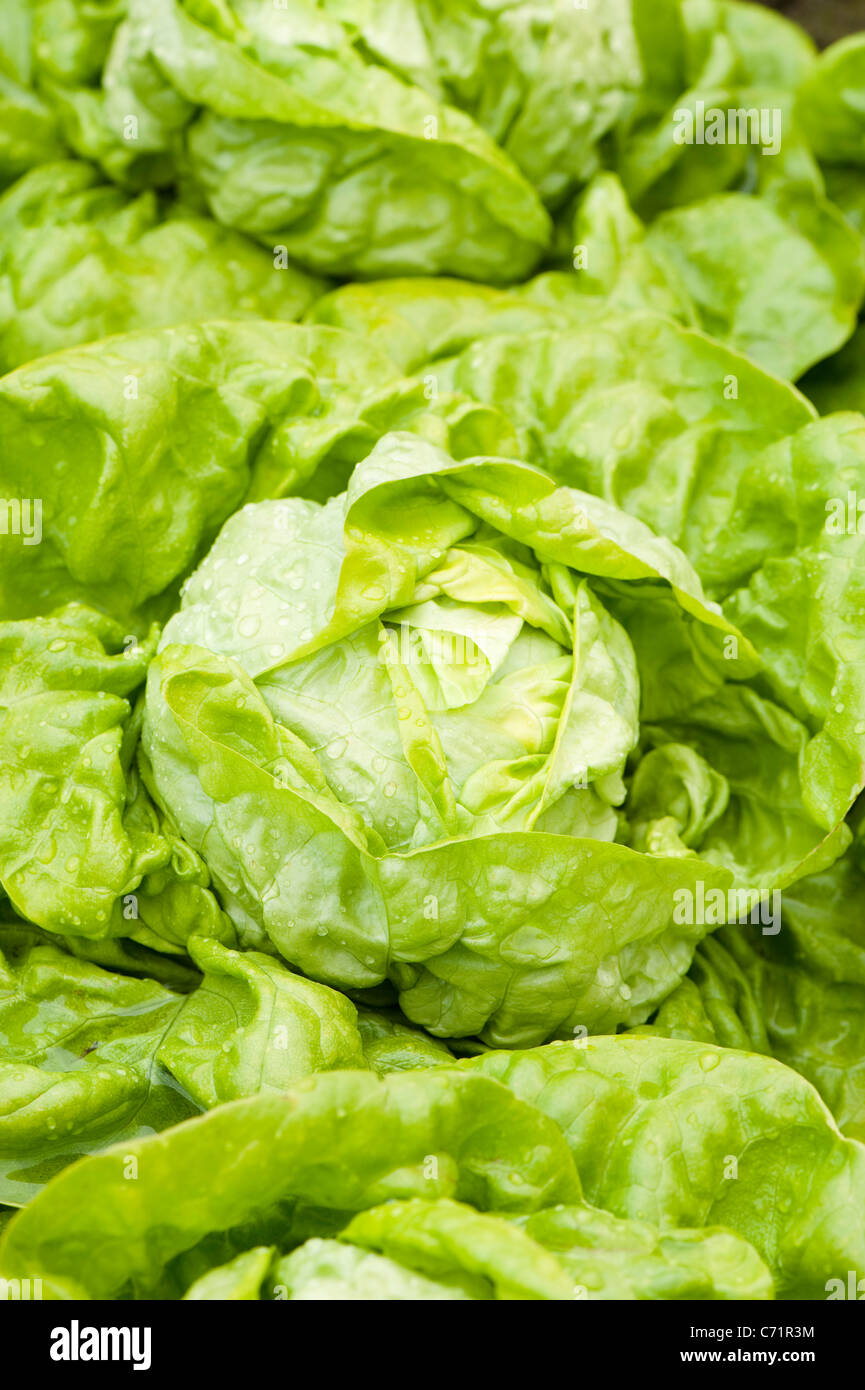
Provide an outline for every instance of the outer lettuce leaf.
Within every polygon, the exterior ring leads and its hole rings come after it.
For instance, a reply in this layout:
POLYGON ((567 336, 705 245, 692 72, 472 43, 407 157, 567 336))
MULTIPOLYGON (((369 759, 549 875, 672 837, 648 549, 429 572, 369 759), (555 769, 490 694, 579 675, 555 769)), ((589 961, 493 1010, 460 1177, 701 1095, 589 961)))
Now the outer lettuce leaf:
POLYGON ((137 629, 145 605, 174 606, 177 584, 224 521, 249 494, 267 496, 298 490, 316 472, 324 495, 340 488, 351 467, 384 432, 428 408, 421 386, 406 385, 389 362, 366 345, 333 330, 257 322, 203 325, 127 336, 60 354, 10 373, 0 384, 0 429, 5 443, 1 478, 5 500, 40 499, 42 538, 38 546, 13 533, 0 550, 0 613, 13 618, 45 612, 70 599, 92 602, 137 629))
POLYGON ((818 62, 798 92, 797 117, 811 145, 818 157, 834 163, 861 166, 865 161, 865 111, 863 107, 863 92, 865 88, 865 37, 861 34, 854 34, 833 45, 821 55, 818 62))
POLYGON ((257 1300, 260 1296, 260 1289, 273 1263, 275 1252, 272 1247, 256 1247, 243 1253, 227 1264, 213 1269, 195 1281, 184 1295, 186 1301, 244 1301, 257 1300))
POLYGON ((814 46, 800 28, 760 7, 714 0, 698 5, 683 4, 681 0, 636 0, 633 11, 644 76, 641 90, 616 132, 614 163, 640 213, 645 215, 776 175, 814 176, 813 162, 803 148, 794 119, 794 92, 814 66, 814 46), (696 113, 698 100, 707 109, 780 109, 783 113, 781 150, 763 157, 759 147, 736 142, 717 145, 677 142, 676 133, 680 112, 696 113))
POLYGON ((289 266, 278 268, 262 248, 206 218, 179 207, 160 209, 152 192, 133 199, 104 185, 92 167, 71 161, 44 165, 21 180, 0 199, 0 370, 5 372, 37 357, 115 334, 212 319, 296 319, 324 289, 324 283, 289 266))
POLYGON ((750 531, 741 539, 732 524, 740 490, 748 491, 759 451, 811 423, 814 410, 793 388, 770 377, 743 358, 696 332, 650 314, 612 315, 566 333, 537 333, 526 339, 503 335, 476 343, 440 374, 440 389, 451 387, 506 412, 516 425, 531 432, 535 460, 562 482, 599 496, 630 513, 685 550, 710 592, 729 583, 730 547, 755 542, 750 531))
MULTIPOLYGON (((608 171, 592 180, 579 204, 573 230, 576 282, 584 292, 598 296, 597 313, 656 311, 698 328, 777 375, 794 380, 815 362, 833 353, 852 333, 865 288, 865 252, 861 238, 817 188, 778 179, 761 198, 734 191, 693 200, 665 212, 647 226, 632 211, 618 176, 608 171), (767 265, 779 267, 775 276, 767 272, 767 265)), ((550 277, 555 295, 568 303, 562 276, 550 277)))
MULTIPOLYGON (((34 88, 36 35, 39 31, 39 48, 45 45, 45 29, 39 30, 40 10, 46 7, 46 0, 40 5, 34 0, 7 0, 0 15, 0 188, 42 162, 62 158, 66 153, 55 114, 34 88)), ((64 39, 68 38, 68 23, 62 25, 64 39)))
POLYGON ((172 1125, 196 1113, 194 1101, 174 1083, 156 1060, 159 1043, 183 1004, 182 998, 154 981, 113 974, 85 960, 74 958, 30 926, 10 923, 0 926, 0 1194, 6 1203, 22 1204, 35 1195, 50 1178, 83 1154, 93 1153, 116 1141, 127 1143, 172 1125))
POLYGON ((784 894, 782 933, 767 938, 742 927, 725 929, 698 948, 690 975, 664 1002, 651 1027, 669 1036, 688 1037, 773 1055, 806 1076, 820 1092, 844 1133, 856 1138, 865 1138, 865 1081, 863 1077, 863 1049, 858 1022, 865 1004, 865 880, 861 868, 861 824, 851 850, 826 872, 801 880, 784 894))
POLYGON ((0 746, 3 750, 0 804, 0 881, 18 911, 43 927, 85 935, 106 934, 118 901, 133 893, 145 874, 162 866, 168 857, 155 835, 139 834, 126 818, 128 749, 124 747, 130 716, 128 697, 142 681, 156 642, 154 632, 145 646, 123 646, 123 629, 93 612, 73 605, 54 618, 4 624, 0 630, 0 746))
POLYGON ((211 1233, 226 1231, 298 1201, 344 1213, 359 1211, 391 1199, 454 1197, 483 1209, 526 1212, 560 1201, 579 1201, 581 1186, 559 1126, 485 1078, 437 1069, 375 1079, 367 1074, 348 1072, 320 1075, 287 1092, 228 1103, 159 1137, 134 1141, 65 1171, 7 1226, 0 1249, 0 1269, 5 1278, 25 1272, 71 1282, 91 1297, 108 1297, 130 1288, 142 1292, 156 1284, 167 1262, 211 1233), (219 1163, 223 1180, 191 1195, 187 1181, 190 1170, 219 1163), (137 1178, 129 1178, 131 1161, 137 1160, 137 1178))
POLYGON ((284 1092, 295 1082, 312 1073, 354 1067, 366 1068, 354 1005, 342 994, 293 974, 277 960, 254 951, 233 952, 214 940, 192 938, 189 943, 190 954, 205 976, 201 986, 187 998, 160 1045, 159 1059, 203 1108, 264 1092, 284 1092))
POLYGON ((825 825, 845 814, 865 784, 865 723, 855 717, 865 698, 865 601, 863 595, 865 568, 862 539, 846 514, 848 495, 860 486, 865 460, 865 425, 860 415, 839 415, 806 428, 767 453, 757 477, 765 478, 769 487, 755 487, 740 519, 744 529, 774 504, 774 521, 762 531, 766 544, 765 563, 725 605, 725 611, 759 649, 766 663, 766 679, 773 693, 809 724, 813 734, 800 759, 801 773, 813 814, 825 825), (832 520, 833 506, 846 509, 842 529, 832 520))
POLYGON ((0 60, 0 187, 4 187, 35 166, 45 162, 60 159, 67 153, 55 114, 47 103, 36 93, 10 75, 0 60))
POLYGON ((460 1063, 463 1069, 494 1077, 556 1120, 565 1131, 589 1200, 619 1216, 649 1221, 656 1226, 722 1226, 747 1238, 773 1272, 777 1297, 824 1298, 827 1278, 841 1270, 863 1268, 865 1245, 862 1224, 849 1215, 861 1208, 865 1181, 865 1147, 842 1137, 815 1090, 797 1074, 771 1059, 694 1042, 634 1037, 591 1038, 582 1043, 556 1043, 525 1053, 494 1053, 460 1063))
POLYGON ((217 221, 286 248, 288 255, 314 270, 345 275, 448 273, 497 282, 515 281, 530 271, 549 241, 549 222, 535 194, 503 151, 468 117, 368 61, 352 46, 342 25, 307 0, 293 0, 277 8, 236 0, 218 8, 166 0, 131 0, 128 19, 117 32, 99 93, 82 88, 54 92, 66 133, 75 148, 121 180, 170 182, 179 166, 206 199, 217 221), (123 142, 130 118, 137 120, 136 137, 123 142))
MULTIPOLYGON (((723 802, 710 822, 691 832, 688 844, 707 860, 720 863, 734 872, 738 883, 753 887, 782 888, 799 878, 827 867, 847 848, 851 834, 842 821, 848 807, 846 787, 841 803, 826 807, 823 784, 809 775, 808 758, 810 747, 807 728, 779 707, 746 688, 730 684, 677 717, 644 728, 644 739, 663 752, 671 743, 676 750, 687 747, 699 756, 713 775, 723 780, 723 802)), ((643 771, 642 785, 655 781, 651 818, 656 822, 671 814, 658 781, 658 758, 643 771)))
POLYGON ((428 0, 417 0, 417 8, 434 64, 434 72, 450 101, 471 114, 506 150, 549 205, 558 206, 595 171, 600 161, 599 145, 625 109, 642 76, 627 0, 609 0, 602 6, 576 6, 561 0, 540 6, 521 0, 511 3, 462 0, 443 6, 428 0))
POLYGON ((781 87, 796 88, 813 66, 816 56, 813 42, 799 26, 766 9, 736 0, 711 0, 697 7, 678 0, 637 0, 633 11, 644 69, 644 82, 640 110, 651 108, 660 111, 692 83, 717 48, 726 62, 735 64, 737 73, 748 82, 762 80, 781 87))
POLYGON ((492 290, 457 282, 401 280, 340 287, 309 312, 311 320, 370 334, 407 371, 463 351, 473 340, 498 334, 562 331, 614 313, 654 312, 701 329, 775 374, 793 379, 840 347, 852 333, 865 287, 865 255, 861 237, 820 193, 783 183, 763 199, 730 192, 671 209, 647 227, 632 211, 617 175, 607 171, 594 177, 578 202, 569 251, 576 273, 548 272, 516 290, 492 290), (767 261, 778 268, 775 275, 766 273, 767 261), (739 268, 731 284, 731 265, 739 268))
POLYGON ((783 186, 771 196, 759 199, 731 192, 667 212, 651 225, 646 243, 661 263, 672 267, 697 308, 702 329, 780 377, 796 380, 811 365, 837 351, 852 334, 865 290, 865 245, 832 204, 808 191, 783 186))
POLYGON ((743 1238, 717 1230, 659 1232, 646 1223, 624 1220, 585 1205, 559 1205, 509 1222, 445 1199, 433 1203, 416 1200, 391 1203, 360 1214, 342 1231, 340 1239, 383 1252, 413 1268, 438 1278, 470 1280, 475 1297, 516 1299, 715 1298, 772 1298, 771 1275, 753 1248, 743 1238))
POLYGON ((521 286, 502 290, 442 279, 399 279, 341 286, 315 303, 306 319, 368 335, 406 371, 416 371, 458 353, 482 337, 560 331, 579 327, 612 311, 661 313, 695 325, 697 312, 672 266, 653 256, 646 242, 646 228, 630 208, 618 178, 609 171, 596 176, 579 199, 570 244, 587 257, 576 274, 550 270, 521 286))
POLYGON ((828 164, 821 167, 827 194, 831 201, 841 210, 848 221, 860 234, 865 234, 865 189, 860 170, 856 165, 828 164))
POLYGON ((128 0, 71 0, 22 0, 27 11, 33 78, 70 82, 93 83, 98 81, 109 51, 114 32, 126 13, 128 0))
POLYGON ((765 80, 794 90, 813 71, 817 54, 812 38, 800 25, 773 11, 737 0, 723 0, 718 9, 718 18, 735 49, 740 66, 749 81, 765 80))
POLYGON ((366 1062, 377 1074, 437 1066, 453 1065, 453 1056, 445 1043, 426 1034, 423 1030, 408 1025, 397 1011, 392 1014, 362 1007, 358 1011, 357 1023, 366 1062))
MULTIPOLYGON (((160 951, 131 938, 84 938, 64 934, 62 944, 64 949, 75 956, 118 974, 154 980, 179 993, 185 993, 196 987, 200 980, 199 972, 181 957, 179 949, 168 955, 172 943, 160 941, 160 951)), ((130 931, 137 930, 136 923, 130 923, 130 931)))
MULTIPOLYGON (((698 325, 697 309, 671 258, 655 255, 647 237, 647 228, 631 207, 621 182, 613 172, 605 171, 594 178, 584 191, 577 205, 573 226, 573 263, 577 272, 573 279, 583 292, 597 297, 599 312, 630 312, 649 311, 666 315, 693 326, 698 325)), ((550 278, 552 289, 560 289, 561 281, 550 278)))
POLYGON ((357 49, 371 59, 440 98, 443 94, 435 72, 433 57, 415 0, 316 0, 319 8, 338 18, 345 28, 349 39, 357 49))
POLYGON ((338 1241, 314 1237, 278 1263, 273 1277, 274 1297, 294 1301, 434 1301, 465 1300, 476 1297, 458 1286, 441 1283, 418 1274, 395 1261, 338 1241))
POLYGON ((822 978, 837 983, 865 984, 865 881, 862 854, 862 832, 860 823, 851 850, 826 873, 805 879, 785 896, 785 927, 791 938, 794 957, 800 965, 818 973, 822 978))
POLYGON ((433 362, 457 354, 479 338, 500 333, 519 334, 570 327, 581 322, 594 308, 590 296, 582 291, 579 277, 550 272, 520 286, 502 289, 441 277, 402 278, 345 284, 318 299, 305 314, 306 321, 351 331, 368 339, 407 373, 421 371, 433 362))
POLYGON ((365 1211, 351 1221, 340 1238, 387 1255, 436 1280, 463 1277, 476 1298, 565 1301, 573 1297, 572 1283, 559 1263, 519 1227, 497 1217, 450 1200, 428 1201, 418 1199, 391 1203, 365 1211))
POLYGON ((139 729, 127 698, 142 681, 155 645, 155 631, 144 645, 126 638, 118 624, 94 611, 73 603, 50 618, 0 624, 0 883, 19 914, 46 929, 75 937, 137 936, 147 946, 167 940, 181 946, 191 930, 231 937, 232 931, 208 889, 209 879, 203 864, 156 811, 131 766, 139 729))
POLYGON ((516 1221, 534 1240, 555 1254, 575 1283, 575 1297, 596 1300, 653 1299, 711 1300, 770 1299, 774 1296, 771 1274, 752 1246, 742 1237, 716 1228, 659 1230, 645 1222, 620 1218, 588 1205, 559 1206, 516 1221))
POLYGON ((773 1295, 770 1273, 748 1242, 729 1232, 709 1229, 660 1232, 646 1223, 621 1219, 586 1205, 560 1205, 508 1222, 447 1199, 432 1202, 417 1200, 391 1202, 356 1216, 335 1241, 313 1237, 277 1264, 271 1280, 260 1287, 272 1251, 266 1246, 253 1249, 200 1277, 184 1298, 251 1298, 271 1296, 294 1301, 496 1299, 771 1299, 773 1295))
POLYGON ((688 978, 662 1005, 651 1025, 636 1031, 709 1042, 775 1057, 804 1076, 819 1091, 845 1135, 861 1140, 865 1137, 865 1052, 857 1024, 865 1012, 865 985, 828 981, 815 972, 813 962, 800 958, 787 930, 778 938, 760 938, 742 927, 728 927, 699 946, 688 978))

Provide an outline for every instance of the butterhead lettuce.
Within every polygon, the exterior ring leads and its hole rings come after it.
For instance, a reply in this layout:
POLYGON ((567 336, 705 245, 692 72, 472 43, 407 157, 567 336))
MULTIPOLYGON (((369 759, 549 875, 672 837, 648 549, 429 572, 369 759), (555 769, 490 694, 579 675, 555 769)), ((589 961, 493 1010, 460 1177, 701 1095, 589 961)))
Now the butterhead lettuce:
POLYGON ((0 1292, 34 1287, 56 1301, 748 1301, 833 1299, 865 1282, 865 337, 865 39, 855 35, 820 55, 803 32, 764 6, 735 0, 278 0, 7 0, 0 14, 0 1292))

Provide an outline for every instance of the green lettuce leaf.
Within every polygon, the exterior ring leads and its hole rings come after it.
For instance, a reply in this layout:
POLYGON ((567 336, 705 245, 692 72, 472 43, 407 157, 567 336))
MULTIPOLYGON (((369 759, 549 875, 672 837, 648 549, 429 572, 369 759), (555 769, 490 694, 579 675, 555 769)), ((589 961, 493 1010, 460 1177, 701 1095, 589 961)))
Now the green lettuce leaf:
POLYGON ((828 1278, 865 1265, 865 1241, 861 1224, 849 1215, 861 1206, 865 1173, 865 1147, 841 1135, 816 1091, 793 1071, 771 1059, 696 1042, 636 1037, 608 1037, 548 1046, 523 1053, 494 1053, 460 1063, 461 1068, 495 1078, 562 1125, 579 1170, 587 1199, 617 1216, 652 1222, 656 1226, 722 1226, 745 1237, 771 1269, 778 1298, 823 1298, 828 1278))
POLYGON ((427 1201, 417 1199, 388 1203, 357 1215, 342 1232, 341 1239, 388 1256, 434 1279, 465 1279, 464 1286, 478 1291, 473 1296, 490 1299, 563 1301, 574 1297, 571 1282, 560 1264, 517 1225, 451 1200, 427 1201))
POLYGON ((774 1057, 803 1075, 819 1091, 844 1134, 859 1140, 865 1139, 865 1054, 857 1024, 865 1012, 865 984, 829 981, 816 972, 813 960, 802 958, 786 929, 777 939, 755 936, 742 927, 727 927, 698 947, 689 976, 666 1000, 652 1022, 636 1032, 704 1041, 774 1057))
POLYGON ((747 1240, 728 1231, 708 1227, 704 1229, 659 1230, 646 1222, 624 1219, 585 1204, 578 1206, 559 1205, 525 1218, 514 1219, 532 1238, 554 1254, 575 1283, 575 1298, 593 1300, 653 1299, 710 1300, 770 1299, 774 1297, 772 1280, 768 1269, 747 1240))
POLYGON ((212 319, 296 319, 325 288, 324 283, 288 265, 281 267, 258 245, 181 206, 160 207, 153 192, 134 198, 104 185, 91 166, 70 161, 41 165, 0 197, 0 371, 6 372, 37 357, 115 334, 212 319))
POLYGON ((420 1275, 391 1259, 337 1241, 314 1237, 278 1263, 274 1272, 273 1285, 276 1298, 294 1301, 436 1301, 466 1300, 475 1297, 456 1285, 445 1284, 420 1275))
POLYGON ((812 147, 819 158, 838 164, 862 165, 865 160, 865 110, 862 103, 865 90, 865 36, 854 34, 833 45, 822 54, 817 63, 799 89, 797 104, 797 117, 812 147))
POLYGON ((181 1007, 184 998, 154 981, 115 974, 68 953, 37 930, 22 923, 0 924, 0 1195, 10 1205, 25 1204, 52 1177, 82 1155, 99 1151, 116 1141, 128 1143, 167 1128, 198 1112, 195 1103, 173 1080, 157 1059, 159 1045, 181 1007))
MULTIPOLYGON (((478 342, 437 373, 441 390, 453 389, 504 411, 534 441, 533 459, 563 483, 598 496, 632 514, 685 551, 710 592, 729 590, 740 546, 755 547, 752 567, 759 563, 756 516, 747 530, 734 524, 740 491, 749 496, 761 450, 791 435, 814 420, 813 407, 792 387, 773 378, 745 359, 699 333, 653 314, 611 315, 566 332, 537 332, 528 337, 498 335, 478 342)), ((755 477, 767 504, 772 496, 760 470, 755 477)), ((764 525, 776 525, 769 505, 764 525)))
POLYGON ((0 615, 17 618, 44 613, 73 598, 103 608, 135 632, 142 626, 144 609, 176 607, 178 585, 223 522, 249 495, 270 496, 298 490, 315 474, 324 495, 340 490, 351 467, 385 431, 428 409, 421 386, 405 383, 390 362, 361 342, 331 329, 258 322, 199 325, 131 335, 61 353, 8 374, 0 384, 0 431, 4 440, 3 485, 7 506, 17 506, 27 525, 8 525, 9 539, 0 549, 0 615))
POLYGON ((233 952, 214 940, 191 938, 189 954, 205 975, 201 985, 186 999, 159 1047, 159 1059, 203 1108, 264 1092, 281 1093, 310 1073, 365 1066, 355 1006, 342 994, 293 974, 277 960, 255 951, 233 952))
POLYGON ((21 916, 48 930, 83 938, 136 936, 146 947, 167 940, 181 947, 191 931, 231 938, 232 929, 208 889, 209 877, 201 861, 156 811, 132 764, 140 723, 128 699, 142 682, 156 643, 155 631, 140 645, 107 616, 73 603, 50 617, 0 625, 0 885, 21 916))
POLYGON ((702 329, 780 377, 795 380, 816 362, 833 354, 852 335, 865 291, 865 243, 828 201, 798 187, 782 186, 761 199, 730 192, 666 212, 650 226, 646 244, 661 264, 670 266, 696 306, 702 329))
POLYGON ((347 1214, 393 1199, 422 1196, 427 1200, 451 1196, 483 1209, 524 1212, 560 1201, 579 1201, 580 1183, 559 1126, 485 1077, 435 1069, 393 1075, 382 1080, 360 1072, 331 1073, 310 1078, 291 1090, 225 1104, 158 1137, 136 1140, 67 1169, 7 1226, 0 1247, 0 1270, 5 1278, 24 1272, 67 1282, 92 1297, 112 1296, 128 1288, 142 1292, 156 1284, 169 1259, 197 1245, 208 1233, 228 1231, 294 1201, 347 1214), (220 1165, 223 1181, 191 1193, 187 1177, 198 1165, 220 1165))
POLYGON ((272 1265, 275 1252, 271 1247, 259 1247, 243 1253, 227 1264, 213 1269, 194 1282, 183 1296, 186 1301, 246 1301, 258 1299, 261 1286, 272 1265))
POLYGON ((130 0, 128 18, 117 31, 99 90, 70 86, 51 89, 66 136, 79 153, 100 163, 114 179, 137 182, 171 182, 180 166, 220 223, 246 232, 315 271, 345 275, 448 273, 508 283, 528 273, 544 251, 551 230, 541 203, 509 157, 469 117, 369 61, 354 48, 342 24, 306 0, 273 7, 239 0, 218 7, 173 0, 130 0))

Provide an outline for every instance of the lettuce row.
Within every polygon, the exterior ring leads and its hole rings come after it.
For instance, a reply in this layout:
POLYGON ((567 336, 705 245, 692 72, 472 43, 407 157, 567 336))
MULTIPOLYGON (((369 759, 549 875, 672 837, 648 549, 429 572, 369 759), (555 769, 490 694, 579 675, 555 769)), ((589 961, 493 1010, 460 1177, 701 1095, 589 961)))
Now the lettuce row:
POLYGON ((190 1297, 438 1297, 567 1299, 577 1297, 821 1297, 827 1274, 862 1264, 862 1232, 845 1213, 861 1199, 865 1174, 861 1146, 842 1137, 808 1083, 775 1061, 699 1043, 608 1037, 468 1060, 455 1070, 423 1070, 377 1079, 355 1071, 316 1075, 283 1093, 230 1102, 158 1136, 128 1142, 70 1167, 7 1225, 0 1249, 4 1277, 41 1277, 53 1297, 164 1294, 186 1279, 190 1297), (190 1196, 185 1174, 219 1156, 221 1183, 190 1196), (311 1221, 326 1237, 306 1235, 311 1221))
POLYGON ((4 532, 0 575, 0 1276, 43 1278, 48 1296, 216 1299, 816 1299, 863 1264, 862 841, 862 565, 856 496, 863 470, 862 37, 818 54, 794 25, 736 0, 623 0, 582 10, 567 2, 228 0, 8 0, 0 20, 0 364, 4 532), (712 108, 755 107, 781 122, 752 142, 678 143, 676 125, 712 108), (220 1178, 190 1195, 190 1170, 220 1178))

